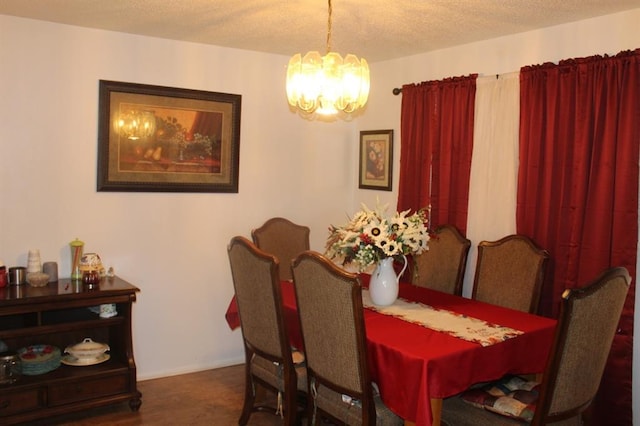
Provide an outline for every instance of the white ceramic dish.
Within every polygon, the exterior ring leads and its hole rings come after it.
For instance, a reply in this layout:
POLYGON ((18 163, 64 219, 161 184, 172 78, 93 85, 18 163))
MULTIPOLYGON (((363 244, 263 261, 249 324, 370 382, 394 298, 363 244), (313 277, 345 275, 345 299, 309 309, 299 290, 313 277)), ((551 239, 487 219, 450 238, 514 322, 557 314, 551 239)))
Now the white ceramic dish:
POLYGON ((95 360, 106 352, 110 350, 109 345, 102 343, 95 342, 90 338, 85 338, 82 342, 67 347, 64 352, 69 354, 73 357, 80 360, 87 360, 91 361, 95 360))
POLYGON ((106 361, 110 359, 110 354, 103 354, 93 359, 79 359, 67 354, 62 357, 61 362, 66 365, 75 366, 87 366, 99 364, 106 361))

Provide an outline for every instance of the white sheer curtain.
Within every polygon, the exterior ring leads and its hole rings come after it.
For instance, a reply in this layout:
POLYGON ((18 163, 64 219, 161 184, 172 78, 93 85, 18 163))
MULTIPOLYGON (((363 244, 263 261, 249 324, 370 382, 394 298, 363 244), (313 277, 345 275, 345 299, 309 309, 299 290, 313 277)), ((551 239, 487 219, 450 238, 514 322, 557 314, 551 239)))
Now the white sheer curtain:
POLYGON ((477 244, 483 240, 493 241, 516 232, 516 202, 518 163, 519 119, 519 71, 498 76, 478 77, 476 85, 474 141, 470 180, 469 210, 467 228, 467 237, 472 243, 469 253, 463 294, 467 296, 471 295, 477 255, 477 244))

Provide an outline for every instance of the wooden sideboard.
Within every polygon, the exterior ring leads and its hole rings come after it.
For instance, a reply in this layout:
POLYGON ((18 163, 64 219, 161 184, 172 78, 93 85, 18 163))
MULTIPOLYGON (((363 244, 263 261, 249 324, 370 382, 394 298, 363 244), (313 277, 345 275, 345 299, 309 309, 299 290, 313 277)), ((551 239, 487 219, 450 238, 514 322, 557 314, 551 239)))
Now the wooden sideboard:
POLYGON ((10 285, 0 289, 0 339, 13 351, 31 345, 47 344, 58 347, 64 356, 65 347, 81 342, 86 338, 110 345, 110 357, 106 362, 87 366, 62 365, 53 371, 38 375, 23 375, 13 384, 0 385, 0 424, 14 424, 127 401, 134 412, 141 406, 141 393, 137 390, 136 367, 133 353, 131 323, 132 305, 139 289, 118 277, 104 277, 99 284, 90 288, 81 282, 62 279, 43 287, 33 287, 29 285, 10 285), (104 319, 96 312, 98 305, 116 304, 117 315, 104 319))

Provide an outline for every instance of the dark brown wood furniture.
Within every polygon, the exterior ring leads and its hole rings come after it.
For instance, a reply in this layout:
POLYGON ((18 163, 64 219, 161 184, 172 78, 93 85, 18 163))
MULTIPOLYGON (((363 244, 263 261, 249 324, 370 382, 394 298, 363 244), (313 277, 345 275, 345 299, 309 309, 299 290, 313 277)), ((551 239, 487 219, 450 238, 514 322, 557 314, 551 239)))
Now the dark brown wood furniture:
POLYGON ((246 425, 254 411, 268 411, 277 416, 281 413, 284 426, 300 424, 296 402, 300 398, 304 401, 307 388, 307 377, 303 354, 292 350, 289 340, 289 335, 283 311, 281 289, 278 272, 279 264, 275 257, 259 249, 247 239, 241 236, 233 237, 228 246, 228 252, 243 338, 245 355, 245 401, 238 425, 246 425), (256 399, 257 385, 261 385, 279 397, 277 407, 271 407, 256 399))
POLYGON ((33 287, 27 284, 18 286, 12 285, 0 289, 0 338, 12 351, 31 345, 46 344, 56 346, 63 352, 67 346, 81 342, 86 338, 110 345, 110 359, 103 363, 87 366, 74 366, 62 364, 56 370, 40 375, 22 375, 16 383, 0 386, 0 424, 13 424, 126 401, 134 412, 141 406, 141 393, 137 390, 136 367, 133 354, 131 326, 132 305, 139 289, 118 277, 104 277, 99 284, 90 288, 79 281, 64 279, 43 287, 33 287), (116 304, 117 315, 109 318, 101 318, 95 307, 103 304, 116 304))
POLYGON ((316 418, 318 424, 323 423, 320 418, 328 418, 331 423, 355 425, 401 425, 405 422, 384 404, 378 391, 374 390, 367 347, 361 282, 356 274, 348 273, 317 252, 307 251, 298 256, 293 263, 292 269, 298 310, 307 366, 309 389, 307 400, 307 418, 316 418))

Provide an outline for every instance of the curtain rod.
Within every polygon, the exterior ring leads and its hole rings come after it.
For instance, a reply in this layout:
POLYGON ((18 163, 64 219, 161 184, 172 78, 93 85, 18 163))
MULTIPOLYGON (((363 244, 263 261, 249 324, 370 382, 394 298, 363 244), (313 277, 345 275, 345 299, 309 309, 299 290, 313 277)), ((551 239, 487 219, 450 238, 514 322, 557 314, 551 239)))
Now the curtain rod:
MULTIPOLYGON (((402 93, 402 88, 393 88, 392 93, 397 96, 398 95, 402 93)), ((500 74, 497 74, 495 75, 496 79, 499 79, 500 74)))

